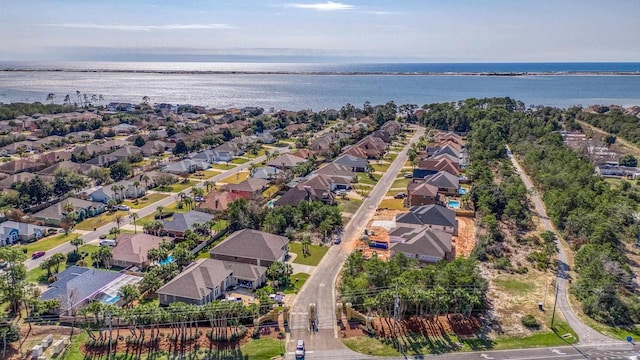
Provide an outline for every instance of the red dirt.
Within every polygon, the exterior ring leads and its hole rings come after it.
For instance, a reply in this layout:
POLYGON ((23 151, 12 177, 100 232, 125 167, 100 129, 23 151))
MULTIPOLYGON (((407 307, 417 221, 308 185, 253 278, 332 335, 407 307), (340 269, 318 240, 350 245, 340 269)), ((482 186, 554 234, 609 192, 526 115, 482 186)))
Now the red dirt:
MULTIPOLYGON (((448 317, 442 316, 434 318, 413 317, 399 322, 396 331, 404 335, 410 332, 433 337, 448 334, 455 334, 462 337, 473 336, 481 326, 480 320, 476 318, 465 319, 463 316, 452 315, 448 317)), ((391 338, 393 333, 394 321, 388 318, 376 318, 372 320, 372 325, 379 336, 391 338)))

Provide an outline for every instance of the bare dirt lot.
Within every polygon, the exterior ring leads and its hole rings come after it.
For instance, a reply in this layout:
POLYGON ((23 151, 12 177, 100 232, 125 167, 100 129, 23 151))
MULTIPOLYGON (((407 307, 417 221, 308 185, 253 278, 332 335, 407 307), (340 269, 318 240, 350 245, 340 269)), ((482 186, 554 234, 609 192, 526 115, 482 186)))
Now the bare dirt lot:
POLYGON ((475 233, 475 223, 474 218, 470 217, 458 216, 456 218, 458 221, 458 235, 453 237, 454 244, 456 247, 456 257, 466 257, 470 255, 474 248, 476 244, 475 233))

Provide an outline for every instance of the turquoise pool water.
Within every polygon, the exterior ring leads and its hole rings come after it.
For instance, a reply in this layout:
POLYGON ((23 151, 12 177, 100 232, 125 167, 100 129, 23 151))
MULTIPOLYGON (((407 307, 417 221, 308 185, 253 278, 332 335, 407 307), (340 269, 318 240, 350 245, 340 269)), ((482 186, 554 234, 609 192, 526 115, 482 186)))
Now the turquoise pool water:
POLYGON ((267 205, 269 208, 273 208, 276 200, 275 199, 271 199, 273 200, 268 201, 267 205))
POLYGON ((106 304, 112 304, 117 303, 120 298, 120 296, 119 295, 115 295, 104 299, 103 300, 102 302, 106 304))
POLYGON ((460 195, 468 194, 467 193, 467 189, 465 188, 459 188, 459 191, 458 191, 460 195))
POLYGON ((457 200, 449 200, 448 202, 448 206, 451 208, 460 208, 460 202, 457 200))
POLYGON ((172 255, 169 255, 166 260, 160 261, 159 260, 158 264, 163 265, 165 265, 174 262, 174 259, 172 255))

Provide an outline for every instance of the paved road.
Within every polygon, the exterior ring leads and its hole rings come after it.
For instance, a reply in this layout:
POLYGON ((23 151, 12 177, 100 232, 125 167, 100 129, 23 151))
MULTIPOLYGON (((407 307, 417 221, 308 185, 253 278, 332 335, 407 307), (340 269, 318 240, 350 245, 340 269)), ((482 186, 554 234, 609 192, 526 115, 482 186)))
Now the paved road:
POLYGON ((336 300, 335 291, 336 280, 344 262, 349 254, 349 243, 356 241, 363 232, 365 227, 375 212, 380 202, 388 191, 407 159, 407 151, 410 145, 418 140, 424 134, 425 128, 419 128, 414 135, 407 146, 402 150, 354 215, 344 229, 341 245, 332 246, 298 295, 293 306, 290 326, 291 334, 288 349, 293 352, 296 339, 304 339, 308 351, 323 350, 318 356, 326 356, 323 354, 342 354, 338 358, 355 354, 347 350, 337 338, 336 327, 337 322, 334 309, 336 300), (309 330, 309 303, 315 303, 318 311, 317 327, 318 331, 312 334, 309 330), (324 350, 334 350, 338 353, 326 352, 324 350))
MULTIPOLYGON (((633 355, 638 354, 637 349, 635 351, 629 346, 616 346, 608 345, 599 347, 589 346, 567 346, 551 348, 520 349, 512 350, 498 350, 496 351, 453 353, 434 355, 411 355, 399 357, 377 357, 360 354, 346 350, 308 351, 305 357, 306 360, 325 359, 358 360, 365 359, 405 360, 410 359, 467 360, 540 360, 544 359, 555 360, 582 360, 586 359, 595 360, 629 359, 633 355)), ((287 357, 293 359, 294 357, 293 352, 288 352, 287 357)))
MULTIPOLYGON (((559 268, 557 276, 557 285, 558 296, 557 306, 563 314, 569 325, 578 335, 580 344, 592 344, 603 343, 612 341, 613 340, 601 334, 582 322, 576 315, 571 306, 568 299, 567 283, 570 275, 569 272, 570 268, 568 262, 566 251, 560 242, 557 242, 559 252, 558 254, 559 268)), ((534 186, 532 182, 517 160, 513 155, 510 149, 506 148, 508 156, 529 192, 533 203, 542 225, 545 230, 551 231, 557 234, 556 230, 547 215, 545 206, 534 186)))

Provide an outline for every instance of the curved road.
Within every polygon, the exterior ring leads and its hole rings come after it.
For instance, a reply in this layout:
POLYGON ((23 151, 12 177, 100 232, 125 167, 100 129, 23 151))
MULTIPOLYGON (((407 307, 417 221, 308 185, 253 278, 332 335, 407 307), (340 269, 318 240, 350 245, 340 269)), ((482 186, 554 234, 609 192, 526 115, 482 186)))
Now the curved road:
MULTIPOLYGON (((607 344, 621 342, 618 340, 612 339, 596 331, 584 323, 577 317, 570 304, 568 297, 569 296, 567 283, 570 275, 570 268, 566 251, 560 240, 557 240, 556 243, 559 250, 558 255, 557 292, 557 306, 561 311, 570 327, 575 331, 579 338, 580 345, 590 345, 607 344)), ((536 212, 540 219, 541 224, 544 229, 556 233, 556 239, 561 239, 547 215, 545 206, 530 179, 508 147, 507 148, 507 153, 510 160, 528 190, 536 212)))

